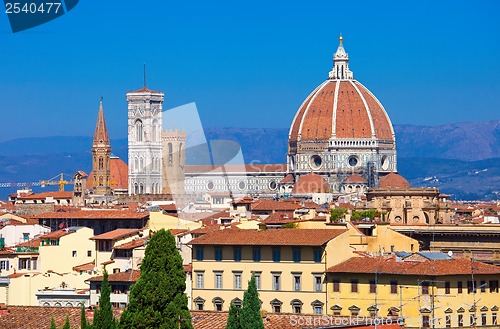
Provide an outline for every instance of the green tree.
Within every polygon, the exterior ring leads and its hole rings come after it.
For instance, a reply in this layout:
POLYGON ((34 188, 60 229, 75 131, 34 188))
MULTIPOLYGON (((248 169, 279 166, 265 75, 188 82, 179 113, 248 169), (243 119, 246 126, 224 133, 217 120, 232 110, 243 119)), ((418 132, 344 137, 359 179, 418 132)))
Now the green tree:
POLYGON ((129 302, 120 319, 120 327, 126 329, 167 328, 173 328, 192 329, 191 316, 187 305, 188 301, 185 292, 185 275, 181 257, 176 247, 174 235, 163 229, 154 234, 147 245, 144 258, 141 267, 141 274, 139 280, 131 287, 129 302))
POLYGON ((88 323, 86 317, 86 313, 85 308, 82 304, 81 308, 80 323, 80 329, 88 329, 88 323))
POLYGON ((235 305, 233 304, 235 303, 231 303, 230 306, 229 311, 228 318, 225 329, 241 329, 241 328, 239 317, 240 313, 240 308, 235 305))
POLYGON ((330 210, 330 221, 333 223, 338 223, 343 216, 347 213, 347 209, 345 208, 334 208, 330 210))
POLYGON ((50 329, 57 329, 54 318, 52 315, 51 320, 50 329))
POLYGON ((94 328, 103 329, 112 329, 116 328, 116 321, 114 318, 113 314, 110 300, 111 288, 108 281, 108 273, 104 268, 104 273, 103 280, 101 286, 100 293, 99 304, 98 308, 96 308, 94 316, 93 325, 94 328))
POLYGON ((70 324, 69 316, 67 315, 66 314, 66 319, 64 324, 62 328, 63 329, 71 329, 70 324))
POLYGON ((264 326, 261 314, 260 313, 260 302, 255 281, 255 277, 253 275, 250 281, 247 289, 244 294, 243 306, 240 312, 239 317, 240 327, 243 329, 264 329, 264 326))

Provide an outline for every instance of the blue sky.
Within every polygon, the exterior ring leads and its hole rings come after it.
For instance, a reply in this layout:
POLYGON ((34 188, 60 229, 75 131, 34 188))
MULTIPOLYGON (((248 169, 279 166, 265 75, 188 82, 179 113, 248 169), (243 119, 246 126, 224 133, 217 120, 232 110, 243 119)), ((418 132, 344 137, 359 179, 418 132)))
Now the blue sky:
POLYGON ((384 105, 394 124, 435 125, 456 122, 500 119, 500 1, 343 1, 249 1, 245 2, 197 1, 182 2, 160 1, 95 1, 83 0, 71 11, 56 20, 24 32, 12 33, 4 10, 0 15, 0 102, 2 117, 1 141, 24 136, 93 135, 100 96, 104 97, 105 114, 112 138, 124 138, 127 132, 126 91, 142 88, 143 62, 147 63, 148 87, 165 92, 165 109, 196 101, 204 127, 289 127, 294 115, 304 98, 327 77, 332 65, 331 58, 337 47, 339 33, 343 34, 354 77, 370 89, 384 105))

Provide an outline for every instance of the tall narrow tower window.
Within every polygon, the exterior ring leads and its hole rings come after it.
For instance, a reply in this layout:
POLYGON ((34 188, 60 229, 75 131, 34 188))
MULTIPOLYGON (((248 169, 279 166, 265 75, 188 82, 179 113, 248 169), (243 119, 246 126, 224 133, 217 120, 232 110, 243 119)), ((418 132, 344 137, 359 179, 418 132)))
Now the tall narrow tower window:
POLYGON ((168 164, 171 165, 173 164, 173 148, 172 143, 168 143, 168 164))
POLYGON ((98 166, 99 170, 102 170, 104 167, 104 161, 102 157, 100 157, 98 161, 98 166))
POLYGON ((135 123, 136 137, 136 141, 138 142, 142 142, 143 140, 143 124, 141 120, 136 120, 135 123))

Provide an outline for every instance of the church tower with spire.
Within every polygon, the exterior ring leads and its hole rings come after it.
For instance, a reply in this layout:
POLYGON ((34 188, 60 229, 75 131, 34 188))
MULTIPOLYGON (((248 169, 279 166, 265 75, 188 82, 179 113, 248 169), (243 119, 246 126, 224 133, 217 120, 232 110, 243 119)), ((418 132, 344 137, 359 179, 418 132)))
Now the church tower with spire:
POLYGON ((161 138, 162 122, 162 105, 164 98, 164 93, 146 88, 146 80, 144 77, 144 87, 138 90, 129 92, 126 95, 128 106, 128 191, 129 195, 146 194, 158 194, 162 192, 162 142, 161 138))
POLYGON ((111 193, 110 182, 110 165, 111 147, 103 110, 102 98, 101 98, 95 131, 93 140, 92 151, 92 165, 93 193, 96 195, 108 195, 111 193))

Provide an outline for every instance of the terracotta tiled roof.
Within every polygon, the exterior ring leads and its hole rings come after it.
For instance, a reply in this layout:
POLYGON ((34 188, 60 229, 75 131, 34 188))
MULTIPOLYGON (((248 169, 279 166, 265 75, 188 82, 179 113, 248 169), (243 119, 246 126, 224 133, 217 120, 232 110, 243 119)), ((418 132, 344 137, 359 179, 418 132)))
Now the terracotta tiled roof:
POLYGON ((93 270, 95 266, 96 265, 92 262, 88 262, 90 263, 87 263, 75 266, 72 269, 75 271, 82 271, 93 270))
POLYGON ((410 188, 411 186, 409 182, 403 177, 397 173, 391 172, 385 176, 380 179, 379 183, 379 187, 382 188, 410 188))
POLYGON ((35 194, 25 195, 18 197, 18 200, 44 200, 48 197, 51 197, 55 199, 72 199, 73 193, 74 192, 63 192, 58 191, 54 192, 44 192, 35 194))
MULTIPOLYGON (((140 271, 138 270, 129 270, 129 271, 114 273, 109 273, 108 276, 108 281, 111 282, 136 282, 140 276, 140 271)), ((89 281, 101 282, 103 280, 103 276, 97 276, 89 279, 89 281)))
POLYGON ((29 247, 34 248, 39 247, 41 243, 40 244, 40 239, 39 237, 32 239, 25 241, 14 246, 17 247, 29 247))
POLYGON ((300 140, 328 140, 332 135, 338 138, 371 138, 373 134, 377 139, 388 140, 394 140, 392 126, 384 109, 375 97, 360 83, 355 80, 327 80, 312 92, 306 99, 297 112, 290 130, 290 141, 300 140), (335 115, 332 113, 335 108, 335 115), (373 131, 371 123, 373 121, 373 131))
POLYGON ((353 257, 337 265, 330 267, 326 272, 339 273, 370 273, 406 275, 434 275, 438 276, 451 275, 472 275, 471 267, 474 269, 474 274, 500 274, 500 267, 475 261, 471 265, 471 260, 462 258, 443 260, 407 261, 398 261, 392 257, 388 258, 378 257, 353 257))
MULTIPOLYGON (((110 157, 110 185, 111 189, 128 189, 128 167, 126 163, 122 160, 115 156, 110 157)), ((92 171, 88 178, 86 186, 88 189, 92 189, 94 182, 93 178, 94 176, 92 171)))
POLYGON ((293 211, 297 209, 300 209, 301 207, 298 203, 294 202, 283 201, 279 201, 267 199, 259 199, 261 200, 256 200, 252 205, 251 207, 252 211, 293 211))
POLYGON ((189 230, 185 229, 171 229, 169 230, 173 235, 177 236, 175 235, 181 235, 187 232, 189 230))
POLYGON ((366 179, 361 176, 358 174, 351 174, 350 176, 346 178, 343 182, 344 184, 351 183, 358 183, 365 184, 367 183, 366 179))
POLYGON ((225 229, 206 234, 191 241, 189 244, 198 245, 278 245, 276 246, 285 245, 320 246, 324 244, 348 230, 324 229, 291 229, 269 230, 259 231, 246 229, 244 230, 225 229))
POLYGON ((149 216, 149 212, 138 212, 130 210, 78 210, 71 212, 49 212, 41 214, 35 217, 39 219, 54 219, 58 218, 67 219, 144 219, 149 216))
POLYGON ((165 211, 170 212, 177 212, 177 208, 175 204, 168 204, 164 205, 159 205, 160 208, 165 211))
POLYGON ((274 212, 265 219, 262 223, 267 224, 283 224, 289 222, 294 222, 299 221, 298 219, 294 219, 294 213, 292 212, 274 212))
POLYGON ((90 238, 92 240, 117 240, 130 236, 136 235, 140 230, 136 229, 130 229, 121 228, 98 235, 96 235, 90 238))
MULTIPOLYGON (((287 168, 286 164, 248 164, 244 165, 226 164, 223 169, 227 172, 242 172, 263 173, 267 172, 276 173, 285 173, 287 168)), ((186 165, 185 168, 187 173, 197 173, 220 172, 224 171, 220 166, 200 165, 186 165)))
POLYGON ((288 174, 278 183, 283 184, 289 184, 294 182, 294 178, 292 174, 288 174))
POLYGON ((136 239, 123 244, 117 245, 119 246, 114 246, 113 249, 133 249, 135 248, 144 246, 145 242, 145 239, 143 238, 139 238, 141 239, 136 239))
POLYGON ((161 93, 161 92, 153 90, 150 89, 145 86, 140 89, 129 92, 132 93, 161 93))
POLYGON ((75 231, 63 229, 55 231, 54 231, 41 236, 39 236, 40 241, 41 240, 50 239, 57 239, 61 237, 75 232, 75 231))
POLYGON ((329 191, 329 187, 328 183, 324 178, 317 174, 311 172, 305 175, 300 177, 294 185, 292 189, 292 193, 297 194, 305 194, 322 192, 324 193, 329 191))

